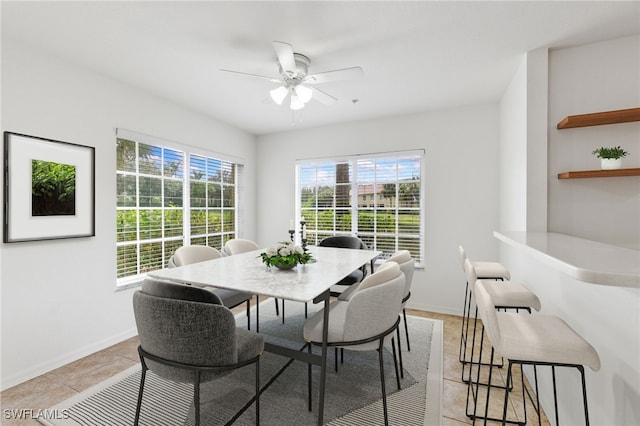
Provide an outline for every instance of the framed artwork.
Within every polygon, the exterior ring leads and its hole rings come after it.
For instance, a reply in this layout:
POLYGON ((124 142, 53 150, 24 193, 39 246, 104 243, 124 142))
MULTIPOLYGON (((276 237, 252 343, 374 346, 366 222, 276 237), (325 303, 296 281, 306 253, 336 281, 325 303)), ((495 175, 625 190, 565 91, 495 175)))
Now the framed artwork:
POLYGON ((9 132, 4 132, 4 195, 3 242, 7 243, 28 241, 86 237, 95 236, 95 148, 76 144, 9 132))

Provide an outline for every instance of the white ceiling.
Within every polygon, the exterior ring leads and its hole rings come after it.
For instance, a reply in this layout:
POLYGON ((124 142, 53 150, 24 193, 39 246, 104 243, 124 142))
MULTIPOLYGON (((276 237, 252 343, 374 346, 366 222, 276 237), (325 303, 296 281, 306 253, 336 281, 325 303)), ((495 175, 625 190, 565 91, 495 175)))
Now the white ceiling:
POLYGON ((313 2, 309 1, 269 2, 166 1, 156 2, 18 2, 2 1, 2 37, 9 37, 132 85, 255 134, 263 134, 291 129, 403 114, 497 100, 502 95, 525 52, 544 47, 559 48, 640 33, 640 1, 566 2, 465 2, 399 1, 313 2), (275 77, 279 74, 272 46, 273 39, 293 44, 294 50, 311 58, 310 73, 356 66, 364 68, 364 80, 326 83, 318 87, 340 99, 330 107, 312 101, 295 117, 287 107, 268 103, 268 91, 277 86, 271 82, 220 72, 222 68, 275 77))

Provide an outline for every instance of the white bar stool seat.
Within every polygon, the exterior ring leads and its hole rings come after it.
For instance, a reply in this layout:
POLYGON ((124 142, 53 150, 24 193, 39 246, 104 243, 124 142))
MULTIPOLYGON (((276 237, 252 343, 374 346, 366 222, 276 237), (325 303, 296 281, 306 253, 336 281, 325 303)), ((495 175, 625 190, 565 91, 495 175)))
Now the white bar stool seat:
MULTIPOLYGON (((470 260, 466 259, 464 265, 465 272, 467 276, 467 280, 470 285, 471 299, 474 295, 475 282, 479 280, 484 283, 486 289, 493 301, 496 309, 506 309, 519 311, 521 309, 531 313, 532 308, 538 311, 542 308, 539 298, 526 287, 520 283, 508 281, 503 282, 491 280, 481 280, 477 274, 475 268, 470 260)), ((478 317, 478 309, 476 308, 471 349, 471 356, 470 360, 466 360, 466 346, 465 349, 462 373, 462 379, 465 383, 469 381, 471 376, 471 366, 469 369, 469 376, 465 379, 465 364, 475 364, 474 358, 476 335, 476 321, 478 317)), ((480 357, 477 362, 482 362, 480 357)), ((502 364, 496 366, 502 367, 502 364)))
MULTIPOLYGON (((490 365, 493 361, 494 354, 498 353, 509 361, 506 383, 510 383, 512 379, 512 364, 540 366, 551 366, 552 370, 555 414, 555 424, 559 426, 555 367, 573 367, 578 369, 581 375, 585 423, 589 425, 588 410, 584 366, 588 366, 594 371, 600 370, 600 359, 595 349, 563 320, 555 316, 538 314, 531 316, 497 311, 496 306, 489 292, 487 283, 477 279, 474 293, 484 330, 492 345, 490 365)), ((509 390, 505 389, 505 394, 502 419, 487 418, 491 386, 487 387, 484 417, 476 416, 478 388, 477 381, 474 396, 474 412, 473 419, 484 419, 485 425, 488 420, 522 424, 522 422, 507 420, 507 413, 509 390)), ((526 423, 526 399, 524 395, 525 388, 523 382, 523 409, 526 423)), ((540 407, 538 398, 536 410, 540 419, 540 407)), ((537 372, 535 372, 535 387, 537 396, 537 372)), ((481 366, 479 364, 477 375, 479 382, 481 366)), ((491 382, 492 368, 490 368, 489 383, 491 382)), ((471 390, 472 380, 468 386, 471 390)))
MULTIPOLYGON (((504 281, 510 279, 510 272, 500 262, 482 261, 471 262, 475 269, 478 279, 497 280, 504 281)), ((465 288, 465 297, 463 307, 462 323, 459 353, 459 361, 464 364, 468 362, 466 357, 471 305, 471 288, 468 279, 465 288)), ((465 261, 468 259, 464 248, 461 245, 458 247, 459 257, 463 271, 466 275, 465 261)))

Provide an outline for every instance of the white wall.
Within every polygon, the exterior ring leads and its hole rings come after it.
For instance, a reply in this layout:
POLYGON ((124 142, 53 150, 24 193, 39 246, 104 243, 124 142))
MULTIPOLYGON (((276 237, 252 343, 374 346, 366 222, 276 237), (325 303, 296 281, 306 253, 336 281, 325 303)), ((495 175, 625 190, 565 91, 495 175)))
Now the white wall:
POLYGON ((471 257, 490 259, 497 259, 497 242, 491 235, 498 225, 498 104, 487 104, 400 117, 366 121, 306 130, 300 130, 258 137, 257 156, 260 160, 258 174, 258 239, 265 245, 287 237, 288 221, 294 215, 295 197, 294 179, 296 159, 304 159, 398 150, 425 149, 426 208, 425 215, 426 266, 424 271, 415 271, 409 307, 459 315, 462 310, 465 280, 458 258, 457 246, 462 244, 471 257))
POLYGON ((96 236, 92 238, 5 244, 1 245, 1 271, 2 389, 6 388, 136 334, 131 305, 132 291, 116 291, 115 256, 115 129, 119 127, 246 159, 242 222, 245 226, 245 235, 255 236, 255 140, 253 136, 201 115, 103 77, 39 53, 3 37, 2 44, 2 130, 22 133, 96 147, 96 236))
POLYGON ((632 154, 623 160, 623 167, 640 167, 640 122, 557 130, 556 124, 567 115, 640 107, 640 35, 576 47, 551 51, 549 62, 550 73, 549 90, 549 230, 594 240, 623 246, 640 247, 640 177, 557 180, 557 173, 572 170, 591 170, 600 168, 599 161, 591 152, 601 146, 621 146, 632 154))
POLYGON ((547 111, 548 53, 547 49, 538 49, 524 55, 522 62, 512 79, 500 102, 500 213, 499 226, 501 230, 520 231, 547 231, 547 111))
POLYGON ((526 189, 527 183, 527 113, 526 108, 527 96, 526 73, 527 59, 525 55, 500 102, 500 148, 499 152, 500 160, 499 166, 501 179, 499 179, 500 195, 500 206, 499 229, 504 230, 522 231, 526 230, 527 213, 527 193, 526 189))

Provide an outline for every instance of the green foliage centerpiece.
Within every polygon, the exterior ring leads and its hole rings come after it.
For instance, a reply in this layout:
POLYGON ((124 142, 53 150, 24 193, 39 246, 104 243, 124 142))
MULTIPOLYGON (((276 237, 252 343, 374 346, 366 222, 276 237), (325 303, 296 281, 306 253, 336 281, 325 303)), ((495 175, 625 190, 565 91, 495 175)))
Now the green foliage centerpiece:
POLYGON ((301 247, 296 245, 292 242, 279 242, 274 246, 268 247, 264 252, 260 254, 263 262, 268 266, 275 266, 280 269, 291 269, 299 263, 304 264, 308 263, 312 258, 311 254, 307 252, 306 248, 301 247))

